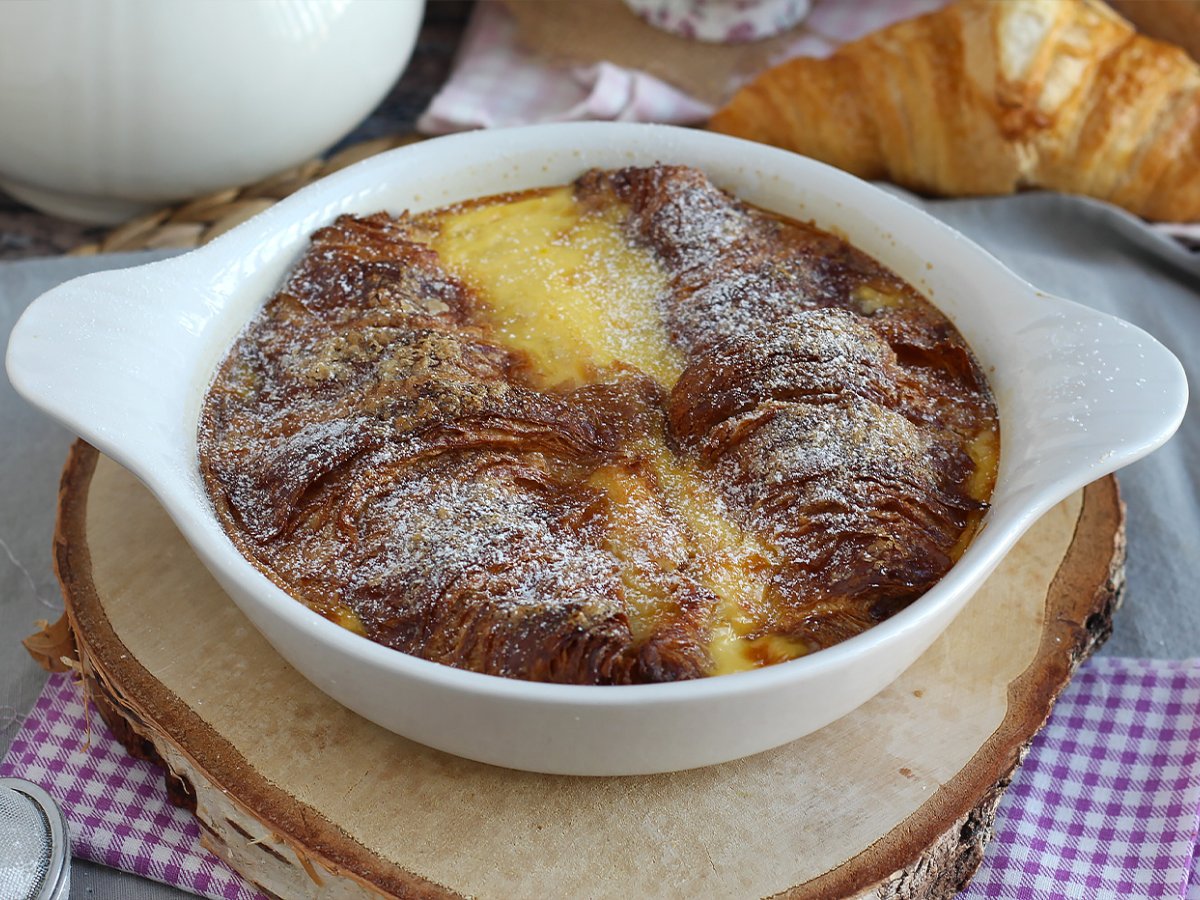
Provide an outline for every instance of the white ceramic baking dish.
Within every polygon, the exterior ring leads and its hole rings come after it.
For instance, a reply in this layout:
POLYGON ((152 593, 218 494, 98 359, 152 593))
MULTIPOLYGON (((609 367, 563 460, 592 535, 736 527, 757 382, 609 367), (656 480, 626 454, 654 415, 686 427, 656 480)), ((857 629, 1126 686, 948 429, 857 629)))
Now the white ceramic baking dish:
POLYGON ((1154 450, 1174 432, 1184 413, 1188 388, 1179 362, 1153 338, 1127 323, 1037 291, 969 240, 913 207, 839 170, 784 151, 709 133, 658 126, 589 123, 479 132, 429 141, 371 158, 303 190, 206 247, 168 261, 76 279, 35 300, 13 331, 7 354, 8 375, 21 394, 135 473, 153 491, 230 596, 286 659, 323 691, 368 718, 414 740, 473 759, 528 770, 573 774, 651 773, 707 765, 755 753, 803 736, 848 713, 890 683, 934 641, 1023 532, 1044 511, 1080 487, 1154 450), (833 648, 775 667, 691 682, 627 687, 585 687, 529 683, 457 670, 390 650, 334 625, 286 595, 241 556, 219 526, 198 476, 195 433, 203 395, 228 346, 300 255, 311 232, 341 213, 417 210, 488 194, 568 182, 590 167, 618 167, 661 161, 699 166, 719 185, 762 207, 837 230, 922 290, 957 323, 991 379, 1002 419, 1001 466, 991 509, 980 534, 947 576, 921 599, 889 620, 833 648))

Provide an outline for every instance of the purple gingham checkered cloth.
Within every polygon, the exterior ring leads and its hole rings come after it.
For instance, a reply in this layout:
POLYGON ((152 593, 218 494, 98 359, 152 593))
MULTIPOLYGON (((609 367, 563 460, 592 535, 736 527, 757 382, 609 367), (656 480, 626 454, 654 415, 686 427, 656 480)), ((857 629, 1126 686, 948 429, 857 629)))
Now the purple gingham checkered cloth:
POLYGON ((168 884, 216 900, 263 900, 267 899, 200 844, 200 828, 192 815, 168 802, 161 768, 128 755, 97 714, 85 712, 81 687, 68 675, 52 675, 0 764, 0 776, 22 777, 42 786, 62 806, 68 820, 74 855, 168 884))
POLYGON ((1001 803, 995 838, 966 897, 1035 900, 1054 898, 1200 898, 1200 867, 1197 832, 1200 825, 1200 660, 1160 661, 1100 657, 1083 667, 1059 700, 1050 721, 1035 740, 1028 757, 1001 803))
MULTIPOLYGON (((1200 899, 1200 856, 1197 852, 1197 829, 1200 818, 1200 660, 1175 661, 1099 658, 1087 663, 1064 692, 1000 805, 995 836, 965 898, 1015 900, 1170 898, 1200 899)), ((79 689, 68 676, 52 676, 0 766, 0 774, 27 778, 43 786, 66 810, 77 855, 220 900, 250 900, 261 896, 199 845, 199 829, 192 817, 168 804, 159 768, 130 758, 94 715, 89 726, 79 689)))

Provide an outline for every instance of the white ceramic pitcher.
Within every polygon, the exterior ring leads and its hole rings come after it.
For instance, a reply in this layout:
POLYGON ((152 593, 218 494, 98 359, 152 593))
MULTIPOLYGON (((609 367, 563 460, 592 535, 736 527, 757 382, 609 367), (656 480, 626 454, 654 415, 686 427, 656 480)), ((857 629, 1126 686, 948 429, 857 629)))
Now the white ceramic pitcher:
POLYGON ((114 222, 170 201, 256 180, 320 153, 346 134, 379 103, 409 60, 421 20, 424 0, 28 0, 0 2, 0 186, 20 199, 53 214, 87 221, 114 222))

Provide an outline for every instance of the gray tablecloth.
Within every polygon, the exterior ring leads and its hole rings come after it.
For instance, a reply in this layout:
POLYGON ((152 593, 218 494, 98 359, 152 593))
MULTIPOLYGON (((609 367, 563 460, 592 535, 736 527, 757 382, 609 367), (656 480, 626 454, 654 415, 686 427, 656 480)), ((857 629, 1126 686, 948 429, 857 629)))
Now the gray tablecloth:
MULTIPOLYGON (((926 208, 983 245, 1028 280, 1042 288, 1126 318, 1157 336, 1183 360, 1191 385, 1200 381, 1200 259, 1142 227, 1137 221, 1096 203, 1033 193, 1008 200, 927 202, 926 208)), ((1151 457, 1123 471, 1120 476, 1129 511, 1128 595, 1105 654, 1174 658, 1200 655, 1200 602, 1197 597, 1194 569, 1200 558, 1200 412, 1193 410, 1172 442, 1151 457)), ((6 748, 17 728, 16 718, 30 709, 45 678, 17 643, 38 618, 55 618, 62 604, 51 570, 50 551, 58 474, 71 436, 32 410, 0 378, 0 750, 6 748)), ((56 259, 0 265, 0 336, 4 341, 21 310, 39 293, 74 275, 149 261, 151 254, 80 259, 56 259)), ((184 897, 180 892, 82 862, 76 866, 72 895, 122 899, 184 897)))

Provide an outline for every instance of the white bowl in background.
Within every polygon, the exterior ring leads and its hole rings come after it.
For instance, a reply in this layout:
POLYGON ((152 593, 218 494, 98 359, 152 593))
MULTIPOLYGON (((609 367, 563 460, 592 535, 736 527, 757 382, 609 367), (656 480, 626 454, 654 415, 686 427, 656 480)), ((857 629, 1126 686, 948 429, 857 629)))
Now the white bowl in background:
POLYGON ((374 157, 310 186, 203 248, 164 262, 85 276, 54 289, 31 304, 12 333, 7 356, 8 375, 20 393, 137 475, 153 491, 225 590, 286 659, 323 691, 376 723, 422 743, 483 762, 542 772, 599 775, 661 772, 717 763, 766 750, 811 732, 850 712, 891 682, 933 642, 1025 530, 1047 509, 1086 484, 1154 450, 1176 430, 1186 406, 1187 386, 1180 363, 1152 337, 1125 322, 1035 290, 971 241, 916 208, 834 168, 781 150, 710 133, 660 126, 585 122, 477 132, 421 143, 374 157), (428 209, 483 195, 569 182, 588 168, 659 163, 698 165, 719 185, 762 207, 837 230, 924 292, 961 329, 991 380, 1001 417, 1002 451, 996 490, 982 530, 950 573, 911 606, 864 633, 809 656, 768 668, 687 682, 608 687, 532 683, 463 671, 397 652, 338 627, 285 594, 237 551, 216 519, 198 473, 196 431, 205 390, 236 335, 277 287, 314 230, 339 214, 428 209))
POLYGON ((174 200, 252 182, 309 159, 342 138, 379 103, 409 61, 422 18, 424 0, 386 2, 306 0, 249 3, 190 0, 39 0, 0 4, 0 185, 19 199, 55 215, 84 221, 115 222, 174 200))

